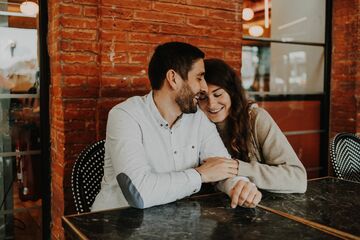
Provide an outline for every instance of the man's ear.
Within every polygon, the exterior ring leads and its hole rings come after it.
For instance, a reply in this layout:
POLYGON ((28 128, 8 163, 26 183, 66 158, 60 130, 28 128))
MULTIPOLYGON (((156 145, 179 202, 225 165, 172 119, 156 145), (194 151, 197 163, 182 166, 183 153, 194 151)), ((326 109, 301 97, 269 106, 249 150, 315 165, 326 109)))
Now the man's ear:
POLYGON ((166 74, 166 80, 172 89, 175 90, 177 89, 179 84, 179 80, 176 73, 173 69, 169 69, 166 74))

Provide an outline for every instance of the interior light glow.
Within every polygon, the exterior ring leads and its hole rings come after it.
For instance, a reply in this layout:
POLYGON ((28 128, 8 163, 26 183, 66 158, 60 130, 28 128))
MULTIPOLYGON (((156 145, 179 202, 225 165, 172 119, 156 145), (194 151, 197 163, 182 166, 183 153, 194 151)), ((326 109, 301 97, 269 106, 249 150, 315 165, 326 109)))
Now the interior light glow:
POLYGON ((264 31, 263 27, 262 27, 258 25, 254 25, 250 27, 249 30, 249 34, 254 37, 259 37, 263 35, 264 31))
POLYGON ((250 8, 244 8, 242 12, 242 19, 246 21, 247 21, 251 20, 254 16, 254 11, 250 8))
POLYGON ((39 7, 37 3, 29 1, 24 1, 26 2, 21 3, 20 7, 20 11, 24 14, 30 16, 35 16, 37 15, 39 11, 39 7))

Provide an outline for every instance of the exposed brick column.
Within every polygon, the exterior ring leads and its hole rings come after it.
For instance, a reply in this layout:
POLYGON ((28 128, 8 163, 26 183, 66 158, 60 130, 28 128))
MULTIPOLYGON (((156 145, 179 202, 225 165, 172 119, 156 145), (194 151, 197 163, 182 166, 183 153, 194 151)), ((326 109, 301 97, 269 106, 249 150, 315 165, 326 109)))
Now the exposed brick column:
POLYGON ((51 143, 51 155, 52 161, 51 165, 52 217, 52 239, 63 239, 63 230, 61 224, 61 217, 72 208, 72 196, 70 192, 70 182, 71 168, 78 153, 88 144, 96 140, 97 134, 96 128, 97 102, 99 95, 99 63, 98 59, 99 53, 98 35, 99 30, 98 17, 98 0, 76 0, 72 1, 66 0, 59 1, 51 0, 49 4, 49 32, 48 37, 51 72, 51 87, 50 91, 51 99, 50 107, 51 143))
POLYGON ((360 47, 360 0, 354 0, 344 1, 338 0, 333 0, 333 17, 332 40, 333 41, 332 56, 331 88, 330 123, 330 136, 333 137, 336 133, 343 132, 351 132, 360 134, 360 47))
POLYGON ((155 46, 166 41, 184 41, 198 46, 207 53, 207 57, 223 58, 239 71, 241 62, 241 1, 197 0, 158 1, 146 0, 49 0, 49 47, 51 70, 51 145, 52 167, 52 236, 55 240, 64 238, 60 217, 74 212, 70 184, 71 169, 78 153, 88 144, 105 137, 105 129, 108 111, 116 104, 130 96, 144 94, 151 88, 147 78, 147 65, 155 46))

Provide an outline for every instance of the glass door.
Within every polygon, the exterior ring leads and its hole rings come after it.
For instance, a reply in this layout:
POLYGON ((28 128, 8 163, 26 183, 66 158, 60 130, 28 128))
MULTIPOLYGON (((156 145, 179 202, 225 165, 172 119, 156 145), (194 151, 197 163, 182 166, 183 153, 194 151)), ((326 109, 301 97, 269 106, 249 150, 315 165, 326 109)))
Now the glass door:
POLYGON ((41 181, 42 176, 40 130, 40 86, 37 15, 28 15, 21 12, 20 6, 23 1, 5 2, 0 3, 1 8, 0 15, 0 198, 1 202, 0 211, 0 239, 22 239, 30 236, 34 239, 41 239, 42 233, 42 214, 41 181))

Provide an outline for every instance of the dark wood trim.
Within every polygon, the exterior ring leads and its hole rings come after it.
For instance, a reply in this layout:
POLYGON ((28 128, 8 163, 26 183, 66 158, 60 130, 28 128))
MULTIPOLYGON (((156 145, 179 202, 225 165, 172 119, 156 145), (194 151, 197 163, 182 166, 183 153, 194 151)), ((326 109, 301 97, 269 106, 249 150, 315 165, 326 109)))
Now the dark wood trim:
POLYGON ((324 55, 325 53, 324 62, 324 97, 322 102, 323 106, 321 106, 322 111, 320 116, 321 124, 322 128, 327 130, 326 133, 322 134, 320 139, 322 144, 320 150, 320 156, 322 156, 320 160, 320 165, 324 167, 320 173, 321 176, 325 176, 329 175, 329 150, 330 128, 330 97, 331 75, 331 68, 332 46, 332 0, 327 0, 326 3, 325 36, 325 42, 324 55))
POLYGON ((51 185, 50 166, 51 161, 50 158, 50 135, 49 112, 49 96, 50 76, 49 59, 47 43, 48 23, 48 5, 46 0, 39 0, 39 19, 38 34, 39 38, 40 78, 40 118, 41 154, 41 169, 42 179, 41 183, 42 197, 42 239, 50 239, 51 231, 50 225, 51 221, 51 190, 50 183, 51 185))
POLYGON ((276 95, 265 95, 267 94, 261 95, 256 95, 248 94, 257 101, 315 101, 320 101, 324 98, 323 94, 292 94, 280 95, 282 94, 276 95))
POLYGON ((295 221, 311 227, 327 233, 334 236, 344 239, 359 240, 359 237, 356 236, 346 232, 321 224, 315 222, 290 214, 267 207, 260 204, 259 203, 258 207, 269 212, 276 214, 281 216, 295 221))
POLYGON ((286 41, 274 39, 269 38, 253 37, 248 36, 244 36, 241 38, 249 43, 251 42, 249 41, 268 43, 277 43, 288 44, 299 45, 316 46, 324 47, 326 43, 311 42, 293 41, 286 41))
POLYGON ((71 236, 68 236, 72 239, 77 239, 86 240, 90 239, 88 238, 73 225, 67 218, 68 217, 63 216, 62 219, 63 226, 64 228, 68 228, 70 231, 65 232, 68 234, 72 233, 71 234, 71 236))

